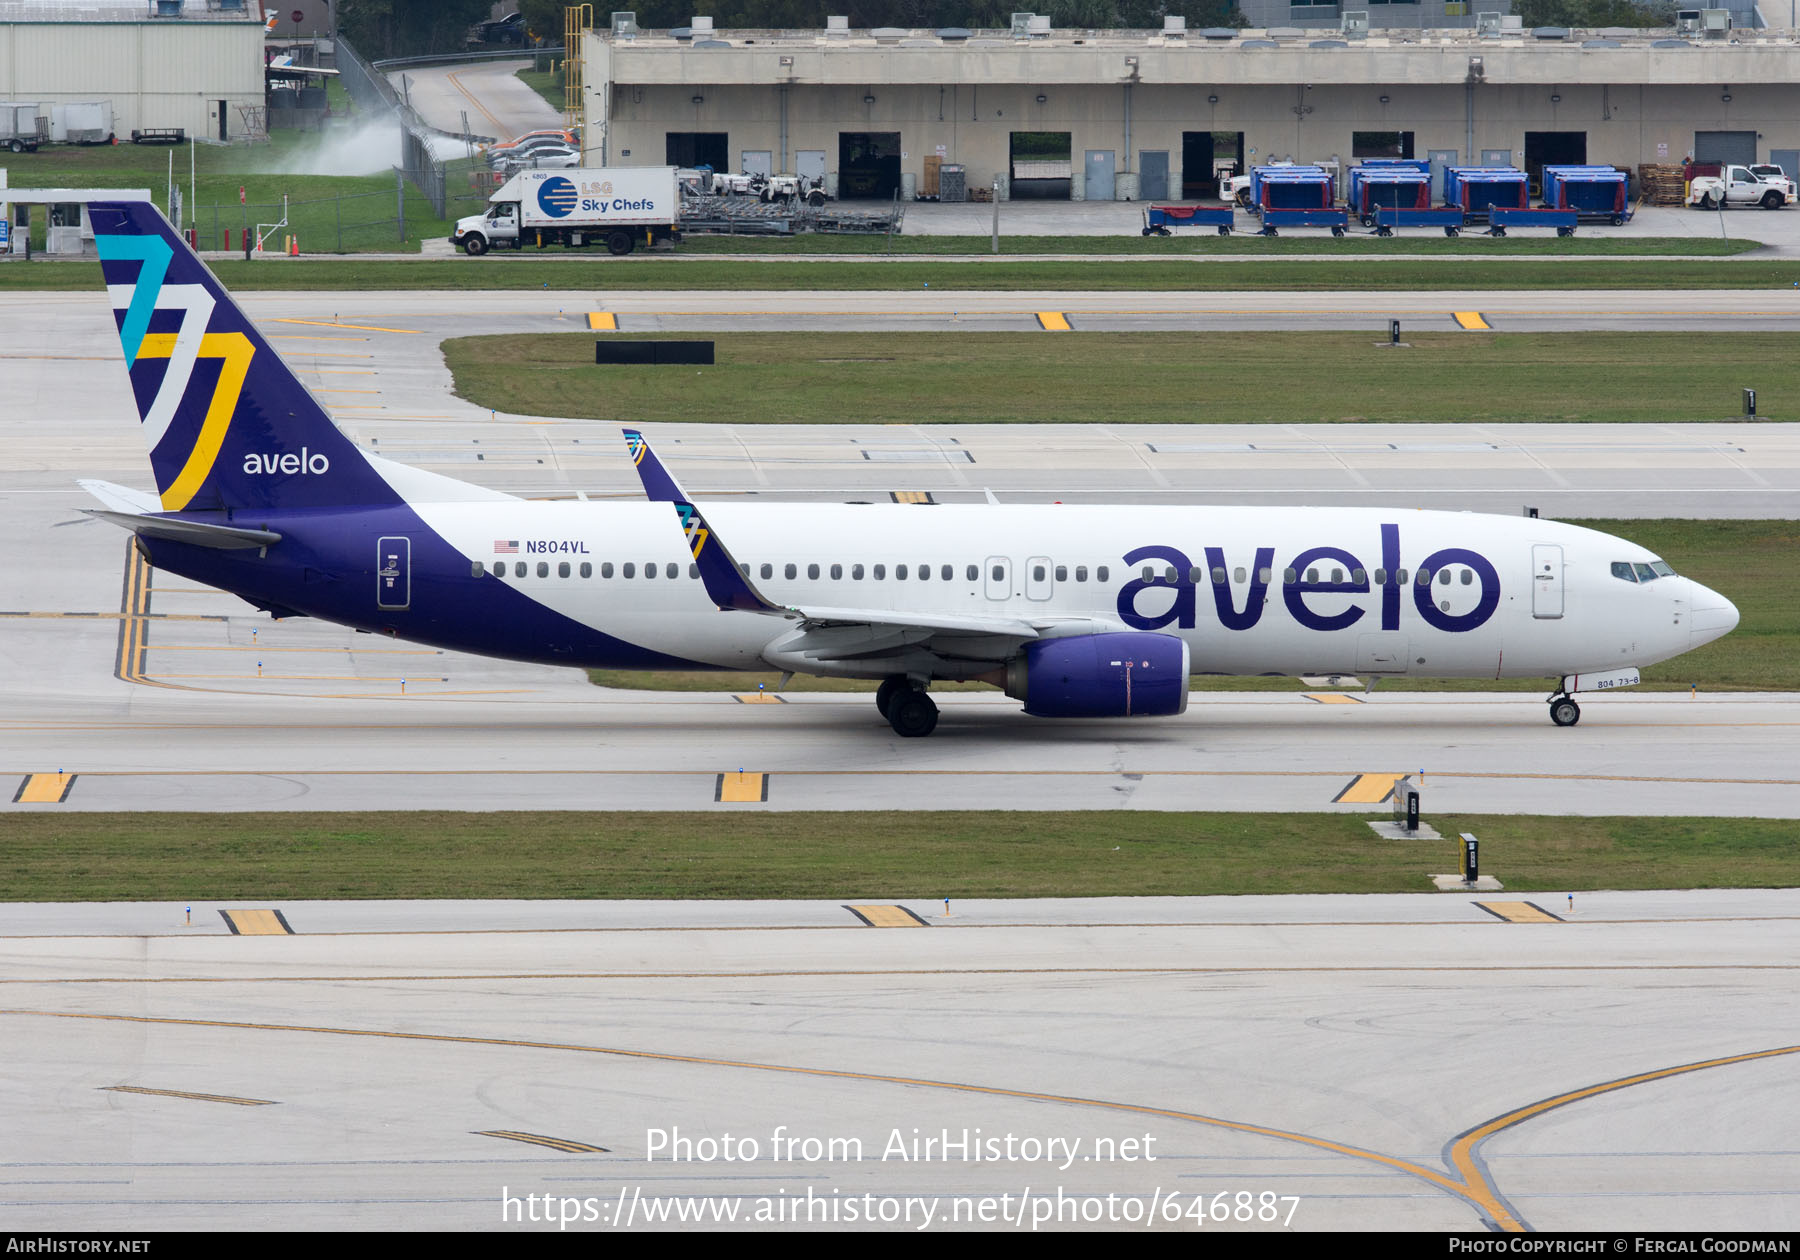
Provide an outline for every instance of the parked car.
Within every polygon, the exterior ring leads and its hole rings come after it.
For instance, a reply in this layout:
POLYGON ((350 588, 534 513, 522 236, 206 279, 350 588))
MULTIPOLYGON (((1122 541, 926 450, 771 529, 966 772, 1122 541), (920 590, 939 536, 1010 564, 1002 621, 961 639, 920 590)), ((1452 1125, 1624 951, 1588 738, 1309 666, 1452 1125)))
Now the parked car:
POLYGON ((516 164, 527 161, 536 153, 574 149, 579 150, 579 143, 557 136, 539 136, 502 148, 491 148, 486 157, 491 168, 499 170, 509 163, 516 164))
POLYGON ((582 159, 581 150, 567 144, 539 145, 528 151, 504 157, 495 165, 495 169, 509 175, 525 169, 562 169, 580 167, 582 159))
POLYGON ((528 42, 529 35, 522 13, 514 12, 500 19, 476 24, 469 29, 466 42, 471 46, 487 44, 522 45, 528 42))

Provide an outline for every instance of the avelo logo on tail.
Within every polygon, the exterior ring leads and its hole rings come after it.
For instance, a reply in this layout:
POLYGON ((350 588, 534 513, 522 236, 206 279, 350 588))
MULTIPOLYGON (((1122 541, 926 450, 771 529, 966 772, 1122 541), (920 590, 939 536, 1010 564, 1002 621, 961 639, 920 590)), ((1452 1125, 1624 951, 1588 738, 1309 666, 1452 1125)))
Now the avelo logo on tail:
POLYGON ((565 217, 573 211, 578 201, 578 194, 574 184, 566 177, 556 176, 545 180, 539 187, 537 197, 540 207, 548 214, 554 217, 565 217))

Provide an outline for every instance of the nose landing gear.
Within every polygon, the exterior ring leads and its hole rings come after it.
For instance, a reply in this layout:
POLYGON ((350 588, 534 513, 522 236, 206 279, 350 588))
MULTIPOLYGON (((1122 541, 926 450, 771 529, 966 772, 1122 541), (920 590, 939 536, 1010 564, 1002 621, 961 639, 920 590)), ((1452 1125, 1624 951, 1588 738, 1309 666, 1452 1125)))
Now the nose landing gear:
POLYGON ((1553 723, 1562 727, 1571 727, 1580 720, 1580 709, 1577 703, 1565 693, 1559 692, 1549 699, 1549 714, 1553 723))

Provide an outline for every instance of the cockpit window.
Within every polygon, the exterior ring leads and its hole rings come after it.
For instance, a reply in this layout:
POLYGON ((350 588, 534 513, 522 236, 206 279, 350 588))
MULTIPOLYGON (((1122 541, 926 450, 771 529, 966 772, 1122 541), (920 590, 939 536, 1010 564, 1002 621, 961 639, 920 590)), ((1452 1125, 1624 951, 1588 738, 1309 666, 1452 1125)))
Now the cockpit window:
POLYGON ((1635 565, 1637 577, 1640 582, 1649 582, 1654 580, 1657 576, 1649 564, 1640 562, 1635 565))
POLYGON ((1665 562, 1659 560, 1651 562, 1651 569, 1659 576, 1675 576, 1675 572, 1671 566, 1665 562))
POLYGON ((1636 581, 1632 564, 1628 562, 1611 562, 1611 569, 1612 576, 1621 580, 1632 582, 1636 581))

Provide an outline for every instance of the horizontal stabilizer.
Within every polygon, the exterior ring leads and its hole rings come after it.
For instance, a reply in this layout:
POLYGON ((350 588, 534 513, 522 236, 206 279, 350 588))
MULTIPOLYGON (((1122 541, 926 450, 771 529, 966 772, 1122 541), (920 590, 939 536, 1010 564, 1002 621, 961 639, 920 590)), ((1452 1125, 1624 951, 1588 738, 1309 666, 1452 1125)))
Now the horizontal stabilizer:
POLYGON ((78 479, 77 484, 112 511, 129 514, 155 513, 164 510, 160 500, 154 493, 136 490, 99 479, 78 479))
POLYGON ((198 522, 172 517, 97 509, 80 509, 86 514, 115 524, 141 535, 165 539, 220 550, 240 550, 266 547, 281 542, 282 535, 274 531, 251 529, 198 522))

